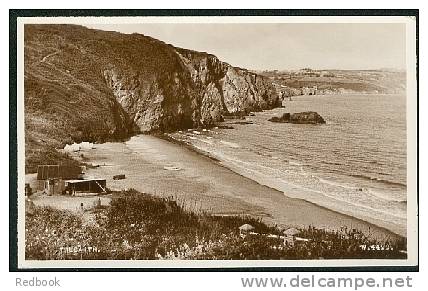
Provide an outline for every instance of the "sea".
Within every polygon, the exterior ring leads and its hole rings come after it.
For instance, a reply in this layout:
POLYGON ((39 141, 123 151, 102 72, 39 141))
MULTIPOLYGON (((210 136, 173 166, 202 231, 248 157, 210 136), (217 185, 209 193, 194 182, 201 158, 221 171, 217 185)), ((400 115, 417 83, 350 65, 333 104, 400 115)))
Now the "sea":
POLYGON ((200 130, 189 130, 173 133, 172 137, 216 158, 225 166, 240 174, 267 186, 283 191, 285 195, 306 200, 327 208, 365 220, 382 226, 384 221, 396 231, 406 228, 407 189, 406 176, 406 96, 402 95, 329 95, 297 96, 291 101, 284 101, 284 107, 255 113, 244 120, 231 120, 224 123, 234 129, 215 128, 200 130), (280 123, 272 123, 267 119, 288 112, 293 112, 316 111, 326 120, 326 124, 316 125, 280 123))

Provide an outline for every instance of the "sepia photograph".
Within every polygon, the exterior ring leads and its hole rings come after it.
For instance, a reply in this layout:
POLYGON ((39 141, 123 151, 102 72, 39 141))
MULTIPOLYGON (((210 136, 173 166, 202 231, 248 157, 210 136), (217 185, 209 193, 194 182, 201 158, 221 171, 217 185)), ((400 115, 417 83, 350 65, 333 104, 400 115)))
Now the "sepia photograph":
POLYGON ((418 264, 417 91, 416 18, 412 16, 219 16, 18 17, 16 30, 17 128, 17 242, 18 268, 148 268, 308 267, 414 266, 418 264))

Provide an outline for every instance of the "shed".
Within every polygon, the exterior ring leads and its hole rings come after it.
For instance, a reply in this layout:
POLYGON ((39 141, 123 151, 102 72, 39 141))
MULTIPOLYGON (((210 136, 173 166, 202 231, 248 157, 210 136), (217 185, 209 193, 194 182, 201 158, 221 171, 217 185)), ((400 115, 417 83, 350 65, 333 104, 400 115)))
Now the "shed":
POLYGON ((284 236, 283 239, 283 244, 286 246, 293 247, 294 245, 294 237, 292 236, 284 236))
POLYGON ((284 239, 284 245, 288 246, 293 247, 296 240, 296 234, 297 236, 300 232, 299 230, 293 227, 287 229, 283 232, 285 236, 283 237, 284 239))
POLYGON ((65 187, 64 180, 63 180, 60 178, 49 178, 51 179, 46 179, 44 182, 44 192, 49 195, 59 195, 64 193, 65 187))
POLYGON ((254 230, 254 227, 252 225, 248 224, 244 224, 239 227, 239 232, 242 237, 243 237, 247 234, 252 230, 254 230))
POLYGON ((75 195, 78 193, 104 193, 107 191, 106 188, 106 179, 101 179, 93 178, 95 179, 75 180, 65 180, 65 192, 71 195, 75 195))
POLYGON ((41 187, 46 194, 51 195, 55 195, 62 194, 65 189, 64 179, 76 179, 80 177, 82 173, 82 169, 78 166, 66 165, 39 165, 37 173, 37 180, 39 181, 39 188, 41 187))

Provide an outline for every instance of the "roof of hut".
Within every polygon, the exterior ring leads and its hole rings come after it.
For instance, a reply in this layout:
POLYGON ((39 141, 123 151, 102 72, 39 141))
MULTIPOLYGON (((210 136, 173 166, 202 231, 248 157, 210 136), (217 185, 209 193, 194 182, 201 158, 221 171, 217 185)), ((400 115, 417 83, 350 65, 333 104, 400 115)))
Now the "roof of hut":
POLYGON ((286 236, 287 235, 293 236, 298 234, 301 232, 298 229, 294 228, 289 228, 283 232, 286 236))
POLYGON ((78 178, 82 171, 81 167, 80 166, 68 165, 40 165, 38 166, 37 175, 37 180, 42 180, 58 178, 65 179, 74 179, 78 178))
POLYGON ((254 229, 254 227, 252 225, 248 224, 244 224, 239 227, 240 230, 249 231, 254 229))

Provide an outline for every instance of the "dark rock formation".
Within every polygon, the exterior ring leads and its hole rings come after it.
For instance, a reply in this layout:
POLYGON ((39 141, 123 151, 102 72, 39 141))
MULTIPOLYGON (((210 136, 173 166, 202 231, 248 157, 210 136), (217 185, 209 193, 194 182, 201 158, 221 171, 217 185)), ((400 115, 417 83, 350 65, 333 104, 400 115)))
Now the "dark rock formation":
POLYGON ((222 129, 234 129, 234 127, 226 125, 218 125, 217 128, 222 129))
POLYGON ((251 121, 237 121, 235 122, 231 122, 230 124, 244 125, 253 124, 253 122, 251 121))
POLYGON ((291 113, 285 113, 280 117, 273 117, 268 120, 272 122, 283 123, 306 124, 324 124, 326 123, 324 119, 316 112, 308 111, 310 112, 304 112, 289 114, 291 113))
POLYGON ((286 123, 290 122, 290 113, 285 113, 280 117, 275 116, 269 119, 268 121, 279 123, 286 123))

